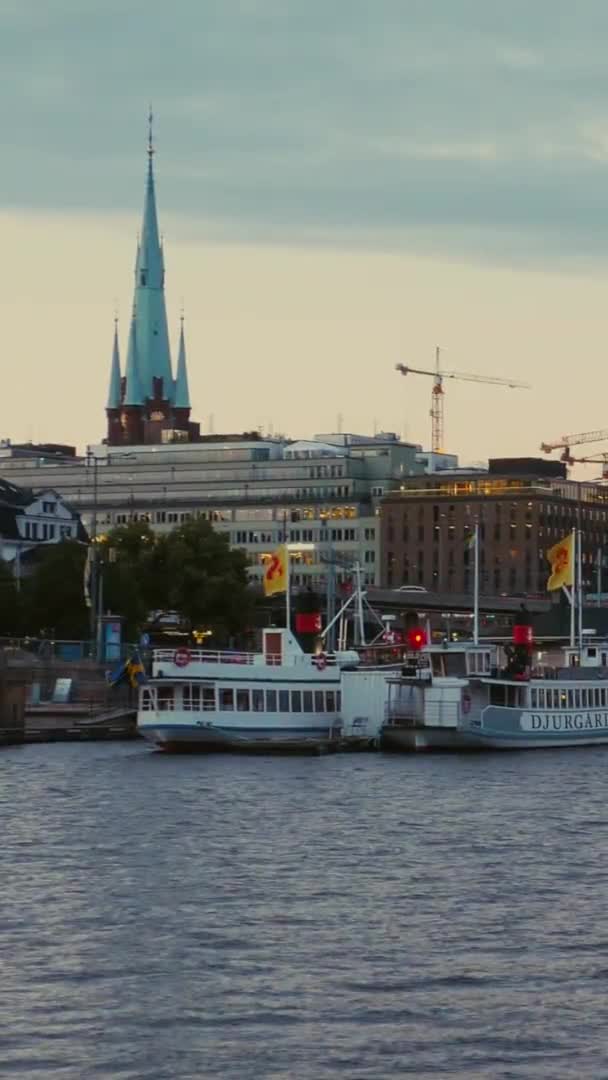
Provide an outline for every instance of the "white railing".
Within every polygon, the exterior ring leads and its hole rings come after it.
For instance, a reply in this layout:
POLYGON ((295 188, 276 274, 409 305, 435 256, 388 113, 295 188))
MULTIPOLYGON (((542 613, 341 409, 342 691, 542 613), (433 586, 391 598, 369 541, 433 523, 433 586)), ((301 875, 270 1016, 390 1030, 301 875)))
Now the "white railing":
MULTIPOLYGON (((253 664, 260 661, 260 654, 246 652, 194 649, 188 649, 186 663, 182 665, 186 667, 192 663, 239 664, 253 664)), ((179 660, 179 653, 187 651, 178 649, 166 649, 154 650, 153 657, 153 663, 167 663, 180 665, 179 660)), ((273 664, 281 663, 281 655, 269 654, 264 658, 266 663, 273 664)))

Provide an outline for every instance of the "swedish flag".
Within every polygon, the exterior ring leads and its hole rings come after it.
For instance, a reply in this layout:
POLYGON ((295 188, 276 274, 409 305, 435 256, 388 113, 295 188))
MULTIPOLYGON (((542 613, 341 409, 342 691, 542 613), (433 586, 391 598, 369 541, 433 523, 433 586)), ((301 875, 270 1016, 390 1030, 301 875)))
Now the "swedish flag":
POLYGON ((135 689, 146 681, 145 670, 140 657, 137 654, 128 658, 116 668, 107 674, 107 680, 112 687, 118 686, 127 681, 131 687, 135 689))

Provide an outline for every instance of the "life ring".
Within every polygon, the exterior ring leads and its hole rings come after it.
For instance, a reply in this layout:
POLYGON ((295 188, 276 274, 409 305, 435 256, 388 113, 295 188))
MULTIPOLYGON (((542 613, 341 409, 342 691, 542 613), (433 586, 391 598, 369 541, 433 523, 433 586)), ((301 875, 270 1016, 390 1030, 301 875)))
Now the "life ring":
POLYGON ((180 668, 186 667, 191 662, 191 654, 189 649, 185 647, 179 647, 174 654, 174 665, 180 668))
POLYGON ((465 716, 470 712, 471 704, 471 695, 465 692, 462 696, 462 711, 465 716))
POLYGON ((314 661, 318 670, 322 671, 326 668, 327 662, 326 657, 324 653, 319 653, 321 654, 317 654, 314 661))

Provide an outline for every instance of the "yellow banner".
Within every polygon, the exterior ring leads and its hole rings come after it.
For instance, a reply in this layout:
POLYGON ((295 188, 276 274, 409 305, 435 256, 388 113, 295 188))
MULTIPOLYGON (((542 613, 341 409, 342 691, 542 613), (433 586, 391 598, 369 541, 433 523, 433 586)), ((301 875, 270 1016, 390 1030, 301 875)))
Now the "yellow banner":
POLYGON ((276 593, 286 592, 288 583, 288 574, 289 570, 288 563, 289 557, 287 549, 285 545, 280 545, 272 555, 265 567, 263 582, 264 586, 264 592, 266 596, 272 595, 276 593))
POLYGON ((569 535, 552 546, 546 553, 546 557, 551 566, 551 573, 547 583, 547 591, 553 591, 564 586, 571 586, 574 582, 574 536, 571 532, 569 535))

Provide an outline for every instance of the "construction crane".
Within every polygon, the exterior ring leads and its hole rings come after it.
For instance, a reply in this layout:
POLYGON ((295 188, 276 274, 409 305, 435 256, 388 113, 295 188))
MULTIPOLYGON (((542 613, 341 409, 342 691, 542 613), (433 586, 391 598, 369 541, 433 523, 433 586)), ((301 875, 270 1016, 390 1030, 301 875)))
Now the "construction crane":
POLYGON ((444 437, 444 401, 445 391, 443 385, 444 379, 452 379, 504 386, 511 388, 530 388, 529 384, 513 380, 460 372, 442 370, 440 363, 440 348, 436 346, 435 355, 435 371, 413 368, 408 365, 398 364, 394 367, 403 375, 418 374, 429 376, 433 378, 430 415, 432 420, 431 447, 434 453, 443 453, 444 437))
POLYGON ((602 466, 601 471, 601 476, 596 479, 603 481, 608 480, 608 452, 606 452, 594 457, 584 457, 576 458, 570 457, 568 460, 568 464, 599 464, 602 466))
POLYGON ((547 453, 560 448, 563 452, 559 460, 570 462, 574 460, 570 454, 570 447, 583 444, 599 442, 608 440, 608 429, 599 430, 563 436, 553 442, 541 443, 540 449, 547 453))

